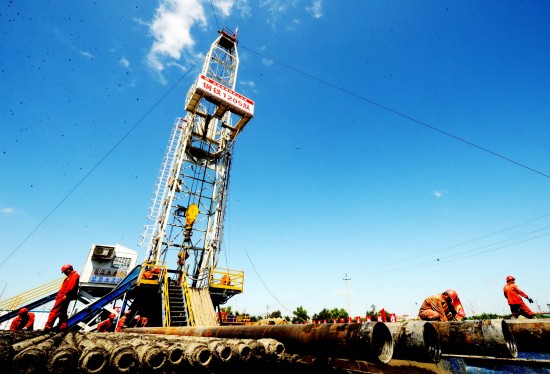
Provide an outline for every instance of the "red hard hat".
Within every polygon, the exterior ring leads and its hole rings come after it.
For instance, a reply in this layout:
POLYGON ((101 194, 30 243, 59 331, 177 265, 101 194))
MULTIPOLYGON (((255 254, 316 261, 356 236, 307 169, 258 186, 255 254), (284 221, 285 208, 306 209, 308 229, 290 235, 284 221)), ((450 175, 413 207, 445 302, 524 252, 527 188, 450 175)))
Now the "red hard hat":
POLYGON ((61 267, 61 271, 62 273, 69 269, 71 269, 74 267, 70 264, 66 264, 61 267))
POLYGON ((112 313, 109 315, 109 318, 114 319, 116 318, 116 314, 112 313))
POLYGON ((22 308, 18 311, 18 315, 20 315, 28 313, 28 309, 26 308, 22 308))
POLYGON ((453 301, 458 298, 458 296, 455 290, 451 289, 447 289, 445 292, 451 299, 453 301))
POLYGON ((512 276, 507 276, 506 278, 506 282, 514 281, 516 279, 512 276))

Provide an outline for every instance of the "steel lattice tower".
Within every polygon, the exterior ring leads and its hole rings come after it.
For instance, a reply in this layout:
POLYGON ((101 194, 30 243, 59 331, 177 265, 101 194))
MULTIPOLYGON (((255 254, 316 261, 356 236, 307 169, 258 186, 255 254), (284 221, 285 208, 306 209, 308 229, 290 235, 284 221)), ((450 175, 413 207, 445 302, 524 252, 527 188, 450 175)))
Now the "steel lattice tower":
POLYGON ((224 28, 212 45, 207 55, 201 72, 187 94, 185 105, 187 113, 184 119, 178 118, 175 122, 157 182, 142 242, 147 248, 146 258, 151 261, 166 261, 169 267, 176 264, 180 280, 185 275, 191 287, 202 288, 207 286, 210 273, 216 266, 221 247, 224 218, 233 148, 235 138, 253 116, 254 102, 235 92, 235 87, 239 62, 236 35, 224 28), (194 221, 188 217, 197 206, 198 210, 194 221))

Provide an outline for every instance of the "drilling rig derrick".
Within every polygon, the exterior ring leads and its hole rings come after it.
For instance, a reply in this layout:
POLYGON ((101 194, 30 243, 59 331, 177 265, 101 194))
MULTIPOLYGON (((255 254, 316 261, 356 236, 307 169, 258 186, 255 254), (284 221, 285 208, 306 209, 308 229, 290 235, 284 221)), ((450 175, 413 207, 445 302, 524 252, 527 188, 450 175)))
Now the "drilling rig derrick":
MULTIPOLYGON (((234 294, 242 292, 243 274, 226 269, 216 269, 222 241, 224 219, 234 141, 253 116, 254 102, 235 91, 235 87, 239 62, 236 34, 223 28, 207 53, 203 67, 196 80, 189 89, 185 103, 186 117, 176 119, 157 183, 141 245, 147 245, 147 254, 143 272, 160 269, 160 278, 169 282, 171 287, 181 287, 187 325, 200 325, 197 313, 208 314, 212 311, 193 311, 193 294, 202 294, 196 302, 202 304, 207 294, 214 306, 225 303, 234 294)), ((165 300, 163 325, 170 326, 169 303, 165 300)))

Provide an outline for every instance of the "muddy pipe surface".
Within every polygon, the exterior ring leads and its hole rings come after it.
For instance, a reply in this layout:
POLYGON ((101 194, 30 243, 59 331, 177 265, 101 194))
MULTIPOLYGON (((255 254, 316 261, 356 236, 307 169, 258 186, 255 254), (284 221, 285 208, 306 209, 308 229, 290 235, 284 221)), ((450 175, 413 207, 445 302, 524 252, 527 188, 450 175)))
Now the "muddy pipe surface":
POLYGON ((48 373, 72 373, 77 366, 78 361, 80 354, 80 352, 76 346, 74 338, 74 333, 70 332, 69 331, 61 343, 50 358, 48 364, 48 373))
POLYGON ((438 363, 441 358, 441 346, 439 340, 438 332, 432 324, 426 321, 407 321, 405 322, 396 322, 386 323, 391 333, 394 340, 394 351, 393 358, 421 362, 438 363))
POLYGON ((498 319, 491 320, 482 320, 443 322, 431 322, 438 332, 439 337, 443 354, 473 355, 482 356, 488 356, 506 358, 513 358, 517 357, 517 346, 513 335, 506 321, 498 319))
POLYGON ((50 336, 50 338, 20 351, 14 356, 12 361, 15 372, 28 373, 38 373, 47 372, 48 356, 52 353, 63 338, 62 334, 50 336))
POLYGON ((513 320, 506 320, 507 323, 514 337, 519 351, 528 352, 537 352, 546 353, 550 352, 550 319, 542 320, 544 319, 517 319, 513 320))
POLYGON ((99 347, 91 340, 90 340, 86 334, 74 334, 74 340, 76 345, 81 352, 78 363, 81 372, 88 374, 95 374, 103 372, 108 366, 108 354, 105 349, 99 347))
POLYGON ((283 343, 288 352, 297 353, 308 353, 327 356, 360 359, 376 363, 387 363, 391 360, 393 352, 393 343, 392 336, 387 326, 381 322, 369 322, 362 324, 321 324, 230 326, 196 327, 153 327, 124 329, 124 332, 191 336, 244 339, 256 339, 271 338, 283 343))

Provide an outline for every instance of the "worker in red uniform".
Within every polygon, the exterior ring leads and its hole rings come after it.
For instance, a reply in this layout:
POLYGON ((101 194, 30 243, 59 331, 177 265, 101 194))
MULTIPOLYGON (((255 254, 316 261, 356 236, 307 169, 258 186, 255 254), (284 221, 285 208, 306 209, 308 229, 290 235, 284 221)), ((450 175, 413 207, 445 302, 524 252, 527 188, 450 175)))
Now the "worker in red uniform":
POLYGON ((62 265, 61 271, 66 275, 66 277, 55 299, 55 303, 51 311, 50 311, 48 319, 43 330, 50 330, 53 326, 57 318, 59 318, 58 326, 61 331, 67 328, 68 315, 67 314, 69 303, 77 298, 80 277, 70 264, 62 265))
POLYGON ((126 326, 127 328, 126 322, 129 316, 131 311, 129 310, 125 312, 124 315, 119 318, 116 328, 116 332, 121 332, 126 326))
POLYGON ((111 331, 111 327, 113 326, 115 318, 116 318, 116 314, 112 313, 111 313, 107 319, 98 324, 97 331, 100 332, 107 332, 111 331))
POLYGON ((34 330, 34 324, 35 316, 33 312, 29 312, 27 308, 21 308, 18 312, 18 316, 13 319, 10 326, 10 331, 19 331, 24 329, 27 330, 34 330))
POLYGON ((448 289, 442 293, 431 296, 425 299, 419 310, 419 316, 422 320, 433 321, 458 321, 465 317, 465 313, 460 300, 456 292, 452 289, 448 289))
POLYGON ((512 318, 517 318, 521 315, 525 317, 530 319, 534 318, 534 314, 527 305, 523 302, 522 297, 526 299, 531 303, 534 301, 518 287, 515 283, 515 278, 512 276, 506 276, 506 284, 503 289, 505 297, 508 301, 509 306, 512 313, 512 318))

